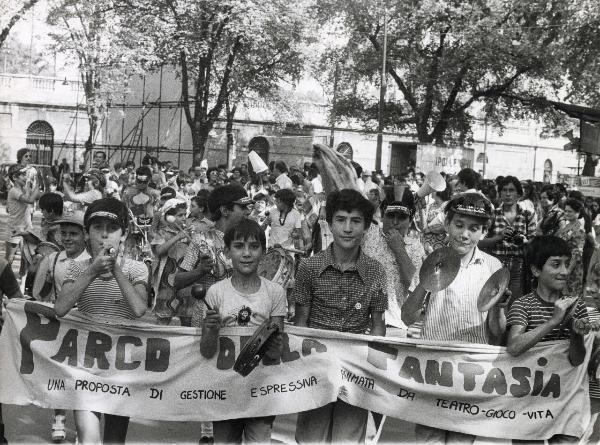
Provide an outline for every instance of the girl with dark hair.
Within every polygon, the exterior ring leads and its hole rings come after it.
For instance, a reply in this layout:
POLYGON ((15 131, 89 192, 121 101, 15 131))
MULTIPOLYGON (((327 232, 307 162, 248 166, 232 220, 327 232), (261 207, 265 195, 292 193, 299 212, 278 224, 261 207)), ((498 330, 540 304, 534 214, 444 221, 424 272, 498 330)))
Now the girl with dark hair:
POLYGON ((568 295, 579 297, 583 296, 583 264, 582 259, 583 251, 586 235, 585 231, 579 220, 581 211, 584 204, 580 201, 569 197, 565 202, 564 217, 567 223, 557 230, 556 235, 566 241, 569 245, 571 249, 571 258, 568 269, 567 286, 568 295))

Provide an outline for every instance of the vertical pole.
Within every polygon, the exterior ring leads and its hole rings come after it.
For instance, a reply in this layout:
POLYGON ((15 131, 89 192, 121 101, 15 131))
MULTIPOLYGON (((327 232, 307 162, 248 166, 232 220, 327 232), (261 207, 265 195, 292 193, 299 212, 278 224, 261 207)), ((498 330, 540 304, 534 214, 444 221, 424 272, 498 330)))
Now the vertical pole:
POLYGON ((79 98, 79 79, 76 80, 77 84, 76 100, 75 123, 74 137, 73 150, 73 162, 72 171, 73 175, 75 174, 76 154, 77 139, 78 127, 78 120, 79 98))
POLYGON ((484 150, 483 155, 484 153, 483 160, 483 179, 487 178, 486 177, 487 152, 487 145, 488 131, 487 116, 487 112, 484 121, 484 150))
MULTIPOLYGON (((144 141, 144 127, 145 105, 145 89, 146 79, 144 75, 143 78, 142 97, 141 120, 141 128, 139 149, 140 156, 139 165, 141 165, 143 157, 142 153, 143 149, 144 141)), ((137 146, 136 149, 138 148, 137 146)))
POLYGON ((177 165, 180 170, 181 167, 181 134, 182 128, 183 110, 183 106, 181 100, 179 104, 180 114, 179 128, 178 143, 178 165, 177 165))
POLYGON ((32 76, 32 56, 33 50, 34 30, 34 26, 35 8, 35 4, 31 9, 31 31, 30 36, 29 57, 29 76, 32 76))
POLYGON ((385 98, 386 94, 386 73, 387 71, 386 66, 387 44, 387 9, 384 0, 383 9, 383 42, 382 61, 380 85, 380 92, 378 116, 378 126, 377 143, 375 165, 375 170, 377 171, 381 170, 382 155, 383 133, 384 124, 383 123, 385 98))
POLYGON ((334 145, 335 126, 336 118, 336 110, 337 94, 339 75, 339 60, 336 60, 334 76, 333 93, 331 115, 331 119, 330 136, 329 147, 333 149, 334 145))
POLYGON ((156 152, 157 157, 159 156, 160 138, 161 116, 161 111, 162 89, 163 71, 163 67, 161 64, 160 73, 159 87, 158 106, 158 111, 157 134, 157 154, 156 152))
POLYGON ((536 172, 537 154, 537 146, 534 146, 534 157, 533 168, 533 172, 532 181, 535 181, 536 179, 536 172))

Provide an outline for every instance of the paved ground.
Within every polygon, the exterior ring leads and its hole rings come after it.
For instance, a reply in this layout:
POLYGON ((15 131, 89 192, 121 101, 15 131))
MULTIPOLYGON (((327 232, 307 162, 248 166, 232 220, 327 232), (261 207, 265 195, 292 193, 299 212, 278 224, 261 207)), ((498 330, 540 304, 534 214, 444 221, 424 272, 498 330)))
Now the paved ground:
MULTIPOLYGON (((8 443, 34 444, 52 443, 50 437, 50 426, 52 415, 52 411, 32 406, 3 405, 2 409, 8 443)), ((131 419, 130 424, 127 443, 198 444, 200 424, 196 422, 161 422, 138 419, 131 419)), ((414 443, 413 424, 396 419, 388 418, 385 423, 379 443, 414 443)), ((277 416, 274 427, 273 441, 283 443, 294 443, 294 435, 296 415, 277 416)), ((4 256, 4 243, 7 224, 7 217, 4 205, 0 205, 0 255, 4 256)), ((68 412, 67 419, 67 443, 75 443, 75 429, 72 415, 68 412)), ((34 224, 39 228, 40 218, 40 213, 35 213, 34 224)), ((370 423, 369 430, 369 435, 374 435, 374 426, 370 423)), ((16 257, 13 268, 17 271, 19 258, 16 257)))

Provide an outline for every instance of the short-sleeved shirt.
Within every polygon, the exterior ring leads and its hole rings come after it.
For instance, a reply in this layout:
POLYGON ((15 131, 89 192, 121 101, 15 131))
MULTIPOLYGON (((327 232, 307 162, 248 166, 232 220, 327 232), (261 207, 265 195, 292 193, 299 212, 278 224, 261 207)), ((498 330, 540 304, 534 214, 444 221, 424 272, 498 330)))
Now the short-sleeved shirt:
POLYGON ((278 209, 274 208, 271 212, 271 229, 269 234, 268 245, 270 247, 278 244, 284 247, 293 247, 292 231, 295 229, 300 229, 301 227, 302 216, 297 210, 293 208, 283 217, 278 209))
POLYGON ((75 194, 72 201, 78 204, 83 211, 92 203, 97 200, 102 199, 102 194, 99 190, 93 189, 94 190, 83 191, 85 192, 75 194))
POLYGON ((183 270, 188 272, 197 268, 202 255, 210 255, 215 264, 211 273, 203 276, 198 282, 209 286, 223 279, 231 276, 233 266, 230 259, 227 258, 224 252, 225 244, 223 238, 225 233, 213 227, 203 232, 195 233, 184 258, 179 267, 183 270))
POLYGON ((280 189, 293 189, 293 183, 292 181, 286 173, 281 173, 276 179, 276 184, 279 188, 280 189))
MULTIPOLYGON (((511 306, 507 318, 507 328, 514 326, 525 326, 525 332, 528 332, 538 327, 551 319, 554 311, 554 303, 543 300, 535 291, 517 299, 511 306)), ((564 324, 566 325, 555 328, 541 339, 542 342, 548 341, 568 339, 570 336, 570 323, 564 324)), ((579 299, 573 315, 573 319, 588 319, 587 309, 582 299, 579 299)))
POLYGON ((258 291, 252 294, 244 294, 238 291, 232 284, 230 278, 217 282, 208 289, 206 299, 210 306, 217 309, 222 318, 221 325, 225 327, 240 326, 259 326, 266 319, 272 316, 285 316, 287 312, 287 301, 284 289, 279 285, 261 276, 261 285, 258 291))
POLYGON ((36 282, 38 279, 45 279, 47 273, 49 270, 52 281, 53 290, 43 301, 47 299, 51 301, 55 301, 57 295, 61 292, 63 283, 65 279, 69 266, 71 262, 83 262, 87 261, 91 258, 87 250, 83 250, 76 258, 69 258, 64 250, 59 252, 50 254, 48 257, 44 258, 40 264, 36 277, 36 282))
POLYGON ((472 257, 466 266, 462 264, 454 281, 445 289, 439 292, 431 294, 425 313, 421 338, 431 340, 465 342, 483 344, 488 344, 488 335, 486 331, 487 312, 479 312, 477 308, 477 299, 485 283, 494 272, 501 268, 501 264, 499 260, 475 247, 472 257))
POLYGON ((6 207, 8 215, 8 227, 14 232, 27 230, 32 228, 32 208, 28 203, 20 201, 20 197, 24 194, 24 190, 17 186, 13 186, 8 192, 7 197, 7 202, 6 207))
POLYGON ((354 333, 365 333, 371 325, 371 314, 376 311, 383 312, 388 308, 387 288, 384 267, 377 261, 369 257, 361 250, 355 266, 344 271, 336 264, 333 253, 333 246, 310 258, 306 259, 301 262, 296 275, 293 296, 296 303, 305 306, 310 306, 310 311, 308 319, 308 327, 354 333))
MULTIPOLYGON (((97 276, 85 290, 78 301, 78 310, 88 315, 94 315, 118 317, 128 319, 133 319, 137 318, 127 302, 114 276, 97 276)), ((118 261, 116 267, 121 267, 123 273, 128 279, 132 285, 142 284, 146 285, 148 281, 148 269, 144 263, 126 258, 122 262, 118 261)), ((84 274, 91 264, 91 259, 86 261, 70 263, 63 283, 63 287, 66 283, 75 281, 84 274)))

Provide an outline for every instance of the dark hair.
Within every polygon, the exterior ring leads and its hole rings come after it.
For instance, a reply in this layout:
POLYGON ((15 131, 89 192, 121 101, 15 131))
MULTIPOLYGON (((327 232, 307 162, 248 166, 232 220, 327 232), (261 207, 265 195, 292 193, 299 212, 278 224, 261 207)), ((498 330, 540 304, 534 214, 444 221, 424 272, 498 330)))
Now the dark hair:
POLYGON ((231 247, 231 243, 236 240, 240 240, 246 241, 250 239, 255 239, 259 241, 264 252, 266 249, 266 238, 264 232, 256 221, 244 217, 243 219, 227 230, 223 238, 225 245, 229 248, 231 247))
POLYGON ((571 190, 570 192, 569 190, 568 196, 569 198, 573 198, 582 201, 584 201, 584 196, 582 192, 578 190, 571 190))
POLYGON ((17 151, 17 161, 20 165, 22 158, 23 158, 25 154, 29 153, 31 151, 27 148, 22 148, 17 151))
POLYGON ((295 173, 291 175, 290 178, 292 181, 293 185, 298 186, 304 185, 303 184, 304 178, 301 173, 295 173))
POLYGON ((458 172, 457 177, 458 181, 463 183, 469 189, 478 189, 481 178, 481 175, 472 169, 470 168, 464 168, 458 172))
POLYGON ((514 176, 505 176, 498 184, 498 192, 500 193, 505 186, 509 184, 513 184, 519 196, 523 196, 523 191, 522 186, 519 180, 514 176))
POLYGON ((332 224, 334 214, 338 211, 342 211, 351 212, 355 210, 359 211, 362 215, 364 219, 364 226, 366 230, 371 224, 375 209, 371 203, 359 192, 353 189, 334 190, 327 196, 326 205, 326 221, 330 224, 332 224))
POLYGON ((555 203, 556 203, 557 198, 557 194, 555 189, 553 185, 549 184, 547 184, 543 186, 541 190, 540 195, 540 197, 542 193, 546 193, 548 199, 555 203))
POLYGON ((209 194, 210 196, 210 191, 207 189, 201 189, 197 192, 196 196, 204 199, 208 199, 209 194))
POLYGON ((526 256, 527 260, 531 266, 535 266, 539 269, 542 269, 548 259, 553 256, 563 257, 561 256, 571 257, 571 249, 566 241, 558 237, 550 235, 545 235, 541 236, 536 236, 527 244, 526 251, 526 256))
POLYGON ((209 167, 206 172, 207 178, 209 178, 211 173, 214 171, 218 173, 218 170, 220 170, 216 167, 209 167))
POLYGON ((183 186, 186 183, 191 181, 191 177, 188 174, 184 173, 179 173, 176 179, 176 182, 179 187, 183 186))
POLYGON ((106 156, 107 157, 105 152, 101 151, 95 151, 93 155, 94 156, 98 155, 96 154, 101 154, 103 158, 103 160, 106 160, 106 156))
POLYGON ((197 196, 193 196, 190 200, 196 203, 197 206, 203 208, 205 212, 206 211, 208 210, 208 201, 207 197, 203 196, 195 195, 197 196))
POLYGON ((140 175, 148 176, 148 181, 150 181, 152 175, 152 171, 150 169, 147 165, 142 165, 136 169, 136 176, 139 175, 140 175))
POLYGON ((134 167, 135 167, 135 162, 131 160, 129 162, 128 160, 125 164, 125 166, 126 168, 131 165, 134 167))
POLYGON ((63 205, 64 203, 61 194, 49 192, 42 195, 39 199, 39 205, 40 209, 48 212, 52 213, 57 216, 62 216, 63 212, 63 205))
POLYGON ((236 172, 239 172, 241 176, 242 172, 242 171, 240 167, 234 167, 231 171, 232 174, 236 172))
POLYGON ((15 176, 16 176, 27 173, 22 169, 25 168, 18 164, 13 164, 15 165, 10 166, 8 172, 8 176, 11 181, 13 181, 15 176))
POLYGON ((354 169, 358 178, 360 178, 362 175, 363 169, 361 165, 356 162, 352 161, 350 161, 352 166, 354 169))
POLYGON ((208 198, 208 209, 213 216, 213 220, 216 221, 220 219, 222 215, 220 210, 220 206, 224 206, 228 209, 232 209, 234 201, 248 196, 244 188, 240 185, 236 183, 233 183, 218 187, 212 190, 208 198))
POLYGON ((108 197, 94 201, 90 204, 87 209, 84 216, 84 224, 86 232, 88 232, 91 224, 91 219, 94 213, 99 212, 104 212, 112 214, 117 217, 117 222, 120 226, 124 234, 128 228, 129 218, 128 210, 125 204, 116 198, 108 197))
POLYGON ((584 206, 583 202, 577 199, 573 198, 567 198, 564 204, 566 206, 570 206, 575 212, 580 213, 584 206))
POLYGON ((296 196, 294 192, 292 190, 288 189, 281 189, 276 191, 274 197, 279 200, 283 202, 288 208, 289 209, 293 208, 295 202, 296 196))
POLYGON ((288 168, 285 162, 283 161, 276 161, 274 164, 274 168, 272 169, 276 169, 282 173, 286 173, 288 172, 288 168))

